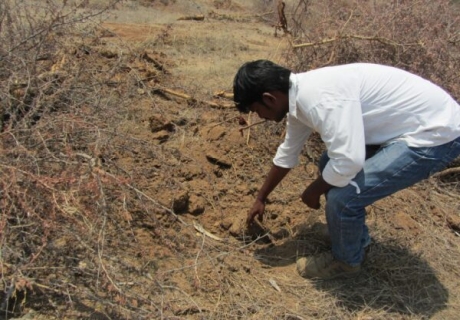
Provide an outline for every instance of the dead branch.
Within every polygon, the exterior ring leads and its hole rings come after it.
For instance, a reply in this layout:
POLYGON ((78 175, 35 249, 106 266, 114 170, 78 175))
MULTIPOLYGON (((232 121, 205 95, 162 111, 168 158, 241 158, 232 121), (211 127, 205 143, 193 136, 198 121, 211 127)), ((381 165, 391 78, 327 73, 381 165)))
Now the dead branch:
POLYGON ((302 48, 323 45, 342 40, 352 39, 370 41, 375 41, 396 47, 397 46, 422 46, 423 44, 419 42, 410 43, 404 44, 398 43, 394 41, 387 38, 381 37, 370 36, 352 35, 341 35, 336 37, 328 39, 324 39, 319 41, 307 43, 295 44, 291 44, 293 49, 297 49, 302 48))
POLYGON ((272 10, 270 11, 264 12, 259 14, 255 14, 254 17, 262 18, 263 17, 270 15, 271 15, 275 12, 272 10))
POLYGON ((174 216, 175 219, 179 221, 184 225, 188 226, 188 224, 175 213, 175 212, 168 208, 164 206, 154 199, 135 187, 128 183, 120 181, 116 176, 106 171, 96 167, 92 168, 93 172, 95 172, 113 179, 119 183, 125 186, 134 191, 138 194, 144 197, 158 207, 164 210, 173 216, 174 216))
POLYGON ((460 173, 460 167, 453 167, 455 168, 450 168, 436 173, 431 177, 435 178, 439 178, 448 175, 453 174, 460 173))
POLYGON ((224 91, 214 92, 214 97, 218 98, 233 99, 234 96, 233 93, 229 93, 224 91))
POLYGON ((163 65, 159 62, 150 54, 146 52, 144 52, 144 54, 142 56, 143 59, 150 63, 152 63, 157 70, 162 72, 166 74, 170 74, 169 73, 163 65))
POLYGON ((213 128, 227 122, 229 122, 233 120, 238 119, 242 116, 239 115, 237 116, 235 116, 225 120, 219 122, 214 124, 211 126, 209 127, 212 128, 213 128))
MULTIPOLYGON (((208 14, 208 18, 209 17, 213 19, 220 20, 234 21, 239 22, 246 22, 250 21, 253 16, 254 18, 254 15, 239 15, 223 14, 215 12, 211 10, 208 14)), ((256 17, 258 16, 256 15, 255 15, 256 17)))
POLYGON ((241 132, 252 127, 266 122, 268 120, 262 120, 257 122, 256 122, 252 124, 250 124, 246 126, 239 129, 240 131, 241 132))
POLYGON ((208 105, 209 107, 221 109, 222 108, 232 108, 235 106, 232 104, 219 104, 215 102, 209 101, 198 101, 201 103, 208 105))
POLYGON ((189 102, 194 103, 201 103, 209 106, 213 108, 231 108, 234 106, 231 104, 221 104, 211 101, 207 101, 199 100, 187 94, 180 92, 174 91, 174 90, 162 87, 163 88, 158 88, 154 89, 154 91, 158 91, 164 94, 166 93, 186 100, 189 102))
MULTIPOLYGON (((251 118, 252 113, 250 112, 248 116, 248 132, 247 137, 246 144, 249 145, 250 135, 250 133, 251 121, 252 123, 251 118)), ((244 131, 240 130, 241 133, 244 131)))
POLYGON ((212 239, 219 241, 223 241, 225 240, 211 233, 205 229, 204 228, 202 225, 195 221, 193 221, 193 225, 196 230, 206 236, 212 239))
POLYGON ((281 0, 278 0, 277 4, 278 22, 275 26, 275 38, 277 35, 277 30, 281 30, 283 31, 285 35, 290 33, 288 29, 286 16, 285 15, 285 2, 281 0))
POLYGON ((159 90, 165 93, 171 94, 171 95, 188 100, 192 100, 197 101, 193 97, 184 93, 178 92, 171 89, 165 88, 159 88, 159 90))
POLYGON ((190 20, 199 21, 203 21, 205 17, 203 16, 205 15, 194 15, 190 16, 184 16, 177 19, 178 20, 190 20))

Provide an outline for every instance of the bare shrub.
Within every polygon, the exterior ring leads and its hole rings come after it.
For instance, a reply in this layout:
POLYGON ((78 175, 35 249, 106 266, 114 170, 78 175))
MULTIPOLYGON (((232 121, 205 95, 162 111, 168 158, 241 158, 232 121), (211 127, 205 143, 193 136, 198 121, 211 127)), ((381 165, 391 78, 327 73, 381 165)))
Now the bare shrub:
POLYGON ((83 34, 90 32, 95 18, 100 16, 104 13, 118 1, 116 0, 109 3, 102 8, 95 10, 85 9, 89 1, 58 2, 60 1, 32 2, 21 0, 4 0, 0 4, 0 54, 0 132, 19 126, 28 126, 32 124, 44 114, 58 107, 56 103, 56 96, 64 96, 65 86, 61 85, 67 76, 58 70, 62 61, 56 61, 60 58, 68 35, 75 34, 77 29, 83 34))
MULTIPOLYGON (((168 210, 133 186, 129 175, 111 162, 117 152, 110 143, 120 138, 122 150, 130 150, 143 141, 130 141, 111 130, 106 120, 120 121, 130 115, 115 109, 112 105, 123 106, 125 97, 132 96, 140 79, 148 80, 156 76, 156 71, 143 66, 143 75, 127 67, 129 60, 135 61, 140 56, 132 55, 120 56, 115 48, 107 48, 101 45, 100 31, 95 28, 94 19, 104 13, 109 6, 96 11, 85 8, 87 1, 60 4, 52 1, 41 3, 12 0, 0 2, 0 117, 1 121, 0 140, 0 261, 2 288, 0 299, 0 311, 3 317, 20 315, 26 301, 31 305, 41 304, 54 294, 56 301, 67 299, 62 296, 63 289, 72 297, 78 281, 68 278, 75 276, 93 283, 96 288, 110 286, 110 290, 120 291, 113 282, 112 268, 107 265, 105 232, 112 232, 122 238, 123 230, 128 230, 133 219, 129 211, 152 213, 144 219, 154 234, 158 224, 156 215, 170 217, 168 210), (107 277, 99 278, 98 273, 104 269, 107 277), (105 168, 101 171, 102 162, 113 169, 105 168), (110 224, 119 217, 123 222, 110 224), (67 271, 61 272, 65 264, 67 271), (70 280, 66 285, 63 279, 70 280), (49 276, 42 274, 43 269, 49 276)), ((165 240, 166 244, 174 250, 173 244, 165 240)), ((111 314, 115 318, 119 311, 113 310, 111 314)), ((160 243, 165 236, 157 235, 160 243)))
POLYGON ((459 7, 447 0, 436 1, 420 0, 390 1, 326 1, 300 0, 290 7, 293 13, 291 22, 294 42, 288 61, 294 70, 305 70, 323 66, 357 62, 372 62, 396 66, 418 74, 442 86, 458 99, 460 99, 460 60, 459 7))

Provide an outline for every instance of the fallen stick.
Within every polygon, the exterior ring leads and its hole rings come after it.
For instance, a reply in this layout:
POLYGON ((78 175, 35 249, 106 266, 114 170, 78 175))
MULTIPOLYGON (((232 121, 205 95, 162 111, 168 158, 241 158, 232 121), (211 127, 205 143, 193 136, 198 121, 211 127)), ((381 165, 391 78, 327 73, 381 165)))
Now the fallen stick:
POLYGON ((281 289, 280 288, 274 279, 270 278, 268 281, 274 288, 276 290, 279 292, 281 292, 281 289))
POLYGON ((165 74, 169 74, 169 73, 161 63, 157 61, 155 57, 147 52, 143 52, 145 53, 142 56, 142 58, 146 60, 148 62, 152 63, 156 69, 165 73, 165 74))
POLYGON ((247 132, 248 132, 247 137, 246 144, 249 145, 250 136, 251 130, 250 131, 251 121, 252 123, 251 118, 252 114, 250 111, 248 118, 248 128, 249 128, 247 132))
POLYGON ((204 15, 195 15, 193 16, 184 16, 177 19, 178 20, 189 20, 202 21, 206 18, 205 17, 204 15))
POLYGON ((171 90, 172 89, 164 88, 158 88, 158 90, 175 96, 178 97, 188 100, 196 100, 191 96, 186 94, 171 90))
POLYGON ((240 131, 241 132, 252 127, 266 122, 268 120, 263 120, 256 122, 252 124, 246 126, 239 129, 240 131))
POLYGON ((211 127, 210 125, 210 129, 222 124, 239 118, 242 116, 237 115, 239 116, 232 117, 226 120, 224 120, 215 124, 214 123, 211 127))
POLYGON ((229 99, 233 99, 234 95, 233 93, 229 93, 224 91, 214 92, 214 97, 229 99))
POLYGON ((198 101, 201 103, 208 105, 209 107, 216 108, 232 108, 235 106, 232 104, 219 104, 215 102, 209 101, 198 101))
POLYGON ((181 98, 193 103, 202 103, 214 108, 232 108, 235 106, 232 104, 221 104, 211 101, 204 101, 198 100, 195 98, 187 94, 179 92, 166 88, 160 87, 156 87, 155 89, 154 87, 154 91, 160 92, 164 94, 168 94, 181 98))
POLYGON ((452 167, 454 168, 449 168, 442 171, 436 173, 432 175, 433 178, 437 178, 451 174, 460 173, 460 167, 452 167))
POLYGON ((332 38, 328 38, 315 42, 296 44, 291 43, 293 48, 295 49, 322 45, 334 42, 341 40, 346 40, 350 39, 363 40, 381 42, 379 43, 390 45, 394 47, 401 46, 421 46, 421 43, 411 43, 401 44, 394 41, 390 39, 382 37, 367 36, 355 35, 341 35, 332 38))
POLYGON ((274 237, 271 233, 271 232, 268 228, 263 225, 261 221, 260 222, 257 218, 253 220, 253 224, 254 223, 262 230, 263 230, 271 242, 275 242, 276 239, 274 237))
POLYGON ((225 240, 215 235, 204 229, 202 225, 195 221, 193 221, 193 225, 195 229, 204 235, 215 240, 219 241, 223 241, 225 240))

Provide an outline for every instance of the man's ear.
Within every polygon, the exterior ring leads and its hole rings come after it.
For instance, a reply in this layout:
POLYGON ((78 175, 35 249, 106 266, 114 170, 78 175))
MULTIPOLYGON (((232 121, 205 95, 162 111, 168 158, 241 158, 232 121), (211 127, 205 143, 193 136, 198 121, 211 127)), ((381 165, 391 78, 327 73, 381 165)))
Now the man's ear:
POLYGON ((272 109, 275 105, 277 99, 276 98, 272 93, 268 92, 264 92, 262 95, 262 101, 264 105, 270 109, 272 109))

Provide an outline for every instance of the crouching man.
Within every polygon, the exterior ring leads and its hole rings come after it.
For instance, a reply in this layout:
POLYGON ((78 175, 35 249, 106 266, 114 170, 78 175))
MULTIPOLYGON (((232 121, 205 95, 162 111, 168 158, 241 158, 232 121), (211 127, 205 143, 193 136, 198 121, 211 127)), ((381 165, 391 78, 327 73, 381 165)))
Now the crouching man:
POLYGON ((287 116, 286 138, 278 148, 270 170, 247 217, 247 223, 251 224, 255 217, 262 218, 267 197, 298 162, 298 157, 309 135, 314 131, 318 132, 327 149, 319 162, 320 176, 303 191, 301 199, 309 207, 317 210, 320 206, 320 196, 325 194, 327 227, 333 251, 310 257, 302 258, 297 261, 297 268, 301 276, 308 278, 330 279, 340 277, 352 277, 359 273, 364 256, 364 249, 371 242, 365 220, 365 207, 400 190, 408 187, 443 169, 460 154, 460 106, 450 95, 437 85, 416 75, 393 67, 375 64, 359 63, 327 67, 296 74, 287 69, 265 59, 242 64, 234 79, 234 100, 238 110, 244 113, 255 112, 262 118, 280 123, 287 116))

